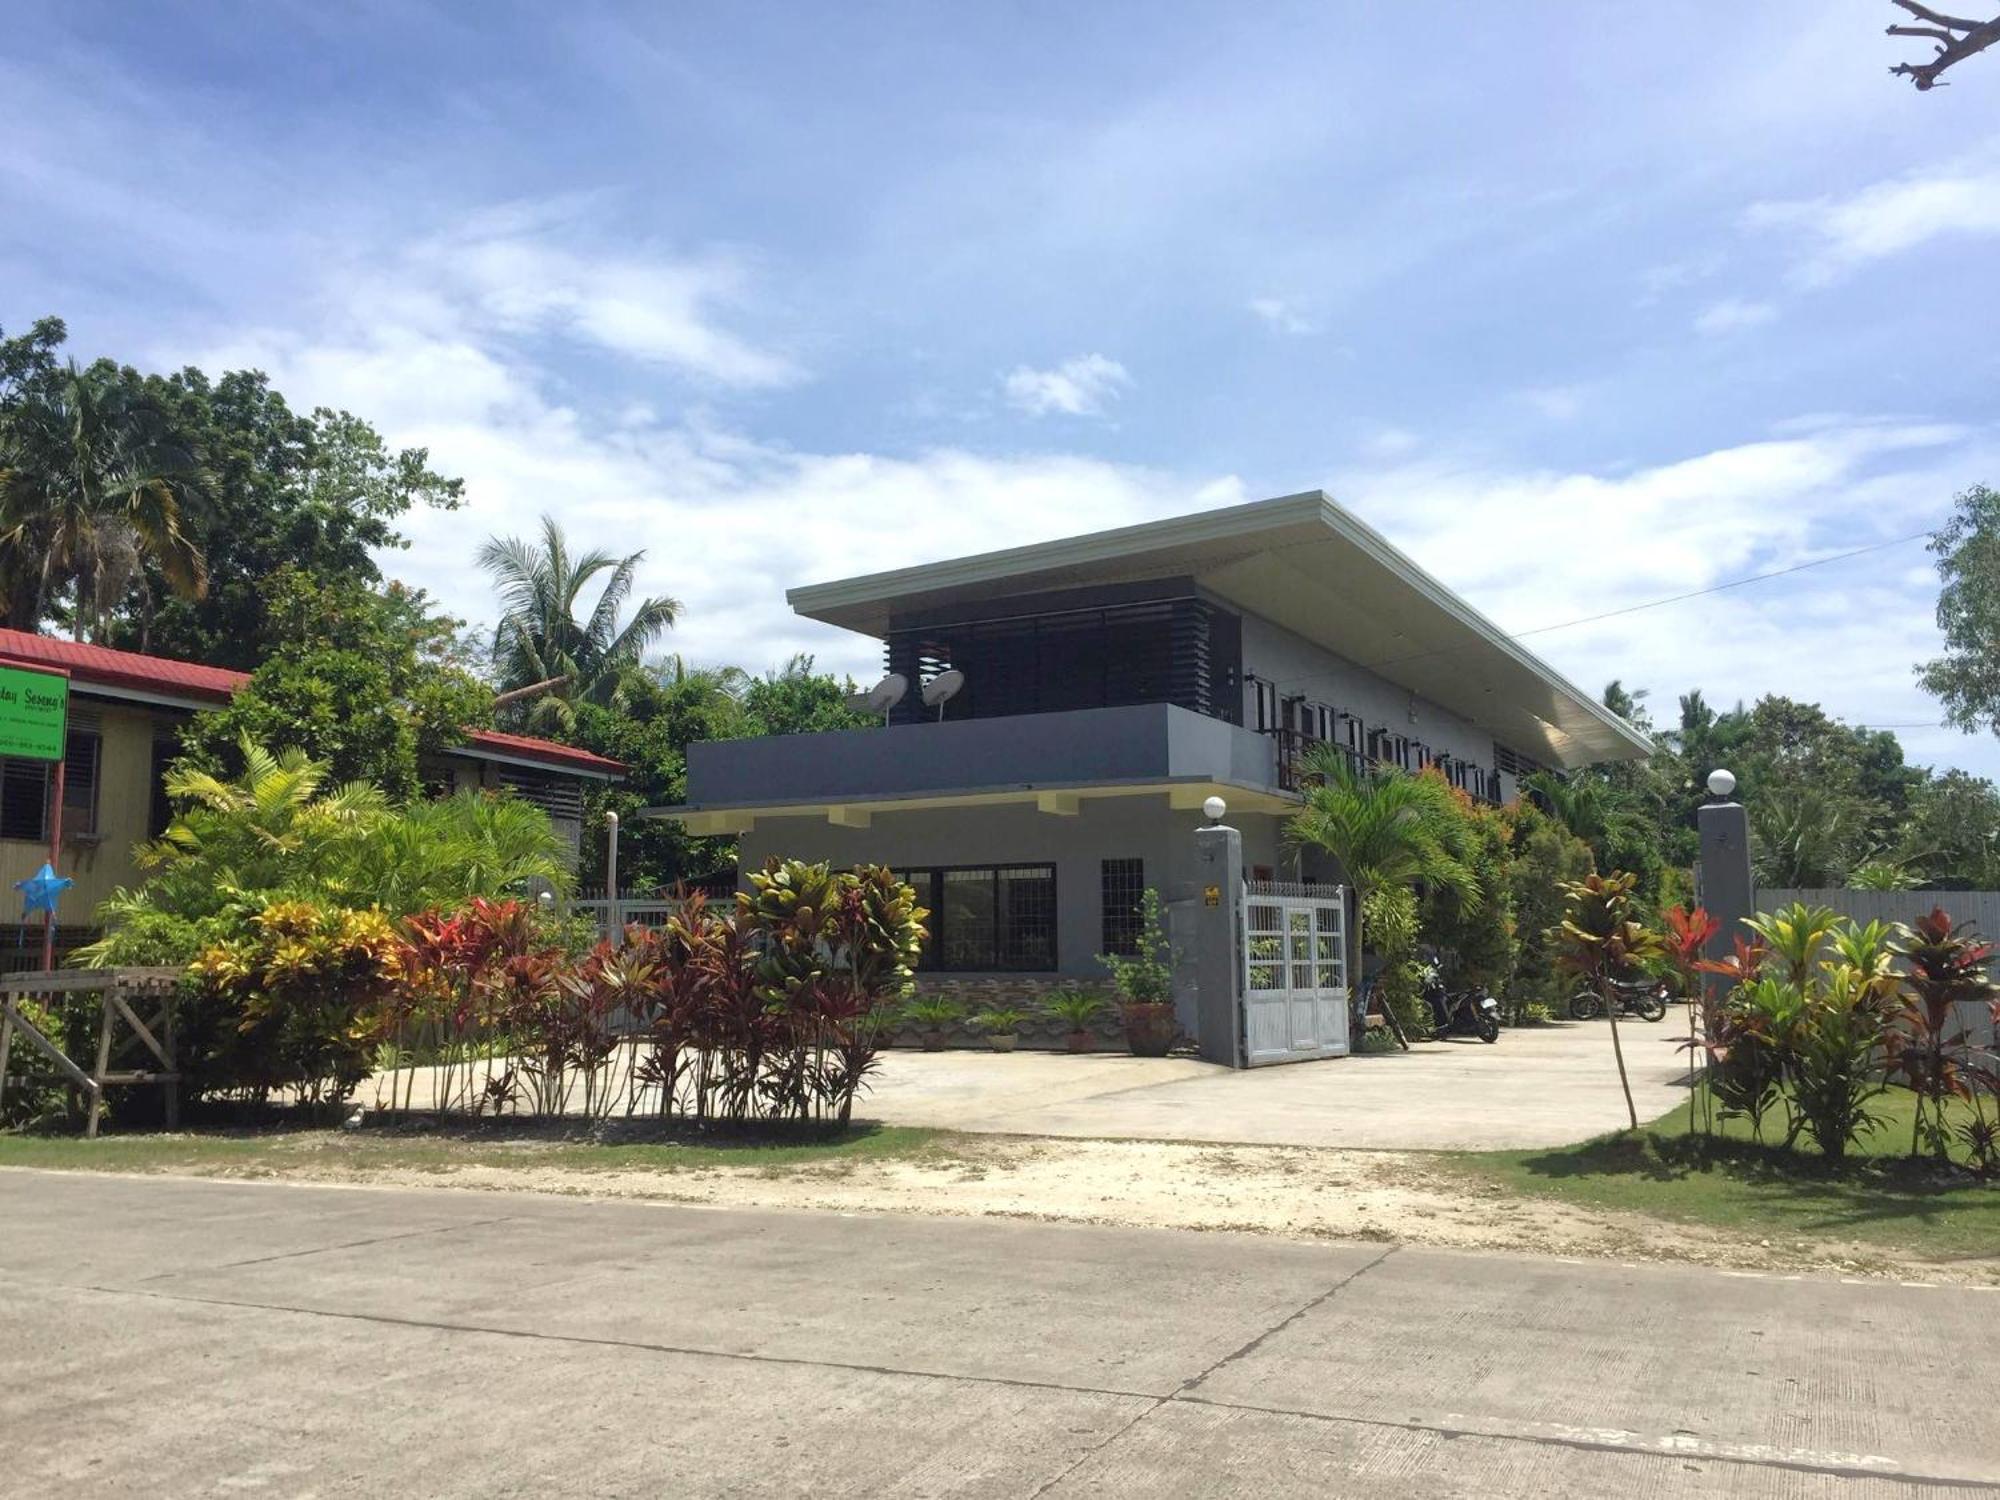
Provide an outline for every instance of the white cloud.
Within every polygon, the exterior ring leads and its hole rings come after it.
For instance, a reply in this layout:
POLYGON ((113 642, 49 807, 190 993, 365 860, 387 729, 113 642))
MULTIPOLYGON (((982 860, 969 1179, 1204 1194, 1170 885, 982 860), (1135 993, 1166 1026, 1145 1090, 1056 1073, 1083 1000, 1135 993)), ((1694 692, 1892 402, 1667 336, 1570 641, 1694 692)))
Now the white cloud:
MULTIPOLYGON (((1744 443, 1624 473, 1516 471, 1438 459, 1348 473, 1333 492, 1505 629, 1525 632, 1780 569, 1935 527, 1952 493, 1991 468, 1997 453, 1986 435, 1943 424, 1852 418, 1791 437, 1744 443)), ((1657 714, 1672 717, 1674 696, 1697 686, 1720 705, 1775 692, 1818 702, 1853 721, 1918 722, 1937 718, 1936 707, 1916 689, 1911 668, 1939 649, 1933 617, 1936 582, 1918 542, 1675 604, 1527 637, 1525 644, 1590 692, 1614 677, 1652 690, 1657 714)), ((1922 753, 1975 764, 1984 752, 1972 743, 1940 737, 1922 753)))
POLYGON ((1260 297, 1251 300, 1247 305, 1249 311, 1276 331, 1291 335, 1305 335, 1317 331, 1317 325, 1305 316, 1292 304, 1283 299, 1272 297, 1260 297))
POLYGON ((1053 369, 1038 370, 1022 365, 1005 375, 1003 386, 1009 404, 1036 417, 1056 412, 1076 416, 1098 415, 1133 382, 1123 364, 1099 354, 1093 353, 1072 357, 1053 369))
POLYGON ((1709 304, 1696 316, 1693 327, 1698 334, 1711 337, 1730 334, 1765 325, 1775 320, 1778 315, 1776 307, 1769 303, 1735 298, 1726 298, 1709 304))
POLYGON ((1420 443, 1418 435, 1407 429, 1395 426, 1389 426, 1380 429, 1364 440, 1363 448, 1373 456, 1384 458, 1397 458, 1414 451, 1420 443))
POLYGON ((1527 389, 1519 393, 1521 399, 1542 416, 1552 421, 1566 422, 1575 420, 1582 412, 1584 391, 1578 386, 1548 386, 1527 389))
POLYGON ((1899 254, 1946 235, 2000 235, 2000 167, 1966 164, 1919 170, 1867 186, 1847 196, 1758 203, 1749 210, 1748 221, 1753 228, 1798 230, 1811 246, 1794 273, 1802 285, 1824 285, 1869 262, 1899 254))

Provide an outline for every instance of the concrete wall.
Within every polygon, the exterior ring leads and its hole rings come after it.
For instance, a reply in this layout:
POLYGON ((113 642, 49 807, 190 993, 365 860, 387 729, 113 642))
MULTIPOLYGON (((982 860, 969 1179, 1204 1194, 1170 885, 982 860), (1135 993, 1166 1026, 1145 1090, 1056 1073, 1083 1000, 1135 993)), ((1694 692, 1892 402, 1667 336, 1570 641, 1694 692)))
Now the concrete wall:
MULTIPOLYGON (((1466 759, 1490 771, 1495 769, 1493 733, 1397 686, 1271 622, 1252 615, 1243 616, 1243 657, 1245 673, 1276 684, 1282 698, 1302 694, 1310 700, 1361 717, 1369 729, 1378 727, 1422 741, 1436 752, 1466 759)), ((1255 727, 1255 683, 1245 682, 1245 723, 1255 727)), ((1502 774, 1502 800, 1509 800, 1518 793, 1515 777, 1502 774)))
MULTIPOLYGON (((819 817, 762 818, 739 841, 741 869, 756 869, 770 856, 830 861, 841 867, 873 862, 894 867, 1053 863, 1056 869, 1058 973, 1078 977, 1100 977, 1101 913, 1100 860, 1137 857, 1145 861, 1145 881, 1169 898, 1193 879, 1194 830, 1204 822, 1201 812, 1171 810, 1164 796, 1138 795, 1085 799, 1075 816, 1055 816, 1021 805, 876 813, 868 829, 838 828, 819 817)), ((1281 867, 1280 819, 1267 814, 1229 819, 1244 832, 1245 864, 1281 867)))
POLYGON ((884 728, 694 743, 688 747, 688 801, 695 806, 857 800, 898 793, 940 792, 983 787, 1058 786, 1208 777, 1275 786, 1275 749, 1269 738, 1173 705, 1147 704, 996 718, 894 725, 884 728))

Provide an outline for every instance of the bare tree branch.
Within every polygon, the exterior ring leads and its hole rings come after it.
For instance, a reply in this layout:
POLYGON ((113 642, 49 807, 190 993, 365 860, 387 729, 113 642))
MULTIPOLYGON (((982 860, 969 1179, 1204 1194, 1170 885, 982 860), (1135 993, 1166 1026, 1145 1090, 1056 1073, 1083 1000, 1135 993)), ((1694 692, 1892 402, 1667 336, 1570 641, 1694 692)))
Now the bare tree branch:
POLYGON ((1929 26, 1892 25, 1885 29, 1889 35, 1928 38, 1938 43, 1934 58, 1926 64, 1901 63, 1890 68, 1891 75, 1908 76, 1919 91, 1927 91, 1942 84, 1941 74, 1947 69, 2000 41, 2000 14, 1984 22, 1947 16, 1913 0, 1890 0, 1894 4, 1929 26))

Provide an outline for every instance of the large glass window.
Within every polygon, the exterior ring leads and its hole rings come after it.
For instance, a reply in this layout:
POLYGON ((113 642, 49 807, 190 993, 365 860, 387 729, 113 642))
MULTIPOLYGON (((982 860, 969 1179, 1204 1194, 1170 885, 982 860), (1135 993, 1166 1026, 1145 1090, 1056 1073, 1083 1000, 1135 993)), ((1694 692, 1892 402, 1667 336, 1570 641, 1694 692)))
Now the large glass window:
POLYGON ((1056 917, 1055 870, 1051 864, 901 869, 895 874, 915 889, 920 904, 930 909, 929 932, 920 967, 939 972, 1046 971, 1056 968, 1056 917))

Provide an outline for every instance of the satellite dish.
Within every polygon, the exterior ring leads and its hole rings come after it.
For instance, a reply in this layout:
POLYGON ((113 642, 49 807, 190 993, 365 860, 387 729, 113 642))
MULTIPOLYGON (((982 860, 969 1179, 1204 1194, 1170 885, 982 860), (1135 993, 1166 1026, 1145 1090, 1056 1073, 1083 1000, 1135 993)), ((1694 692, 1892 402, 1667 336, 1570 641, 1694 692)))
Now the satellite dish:
POLYGON ((943 716, 943 705, 964 687, 965 673, 957 669, 948 669, 934 676, 924 683, 921 692, 922 701, 928 707, 936 707, 940 721, 943 716))
POLYGON ((897 673, 889 673, 865 695, 864 711, 881 715, 886 723, 891 710, 900 702, 907 693, 908 681, 904 675, 897 673))

